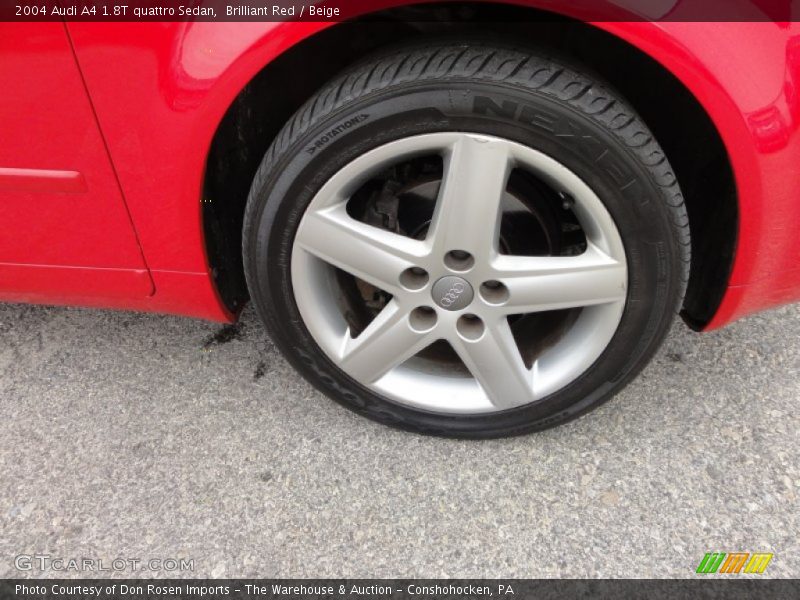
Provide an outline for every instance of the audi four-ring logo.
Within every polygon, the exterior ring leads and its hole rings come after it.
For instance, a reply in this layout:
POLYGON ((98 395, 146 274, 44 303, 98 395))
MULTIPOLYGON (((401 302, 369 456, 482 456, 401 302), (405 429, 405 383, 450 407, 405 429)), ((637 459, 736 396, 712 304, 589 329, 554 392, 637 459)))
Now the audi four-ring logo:
POLYGON ((455 282, 451 287, 440 299, 440 304, 445 307, 451 306, 459 297, 464 291, 465 287, 463 283, 455 282))

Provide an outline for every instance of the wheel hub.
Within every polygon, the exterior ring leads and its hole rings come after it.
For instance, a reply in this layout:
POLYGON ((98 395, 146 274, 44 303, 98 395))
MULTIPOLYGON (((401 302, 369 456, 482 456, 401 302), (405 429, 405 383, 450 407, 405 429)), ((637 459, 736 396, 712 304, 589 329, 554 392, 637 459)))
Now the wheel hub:
POLYGON ((456 276, 446 276, 439 279, 432 287, 431 293, 434 303, 445 310, 456 311, 466 308, 472 301, 474 297, 474 291, 471 285, 463 278, 456 276))

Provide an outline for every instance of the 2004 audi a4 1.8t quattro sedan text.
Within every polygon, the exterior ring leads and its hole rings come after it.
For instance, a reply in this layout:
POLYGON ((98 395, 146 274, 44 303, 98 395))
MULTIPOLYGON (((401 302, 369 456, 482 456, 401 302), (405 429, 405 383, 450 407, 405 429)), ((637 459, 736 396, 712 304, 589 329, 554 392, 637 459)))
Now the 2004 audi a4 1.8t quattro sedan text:
POLYGON ((557 425, 599 406, 635 376, 652 357, 677 313, 697 331, 718 328, 748 313, 800 299, 800 89, 800 24, 763 17, 738 23, 625 20, 584 23, 569 3, 530 1, 509 5, 492 2, 383 8, 375 1, 348 22, 3 23, 0 27, 0 129, 0 300, 156 311, 231 323, 247 300, 252 301, 281 351, 309 381, 341 404, 379 422, 425 433, 466 437, 509 436, 557 425))

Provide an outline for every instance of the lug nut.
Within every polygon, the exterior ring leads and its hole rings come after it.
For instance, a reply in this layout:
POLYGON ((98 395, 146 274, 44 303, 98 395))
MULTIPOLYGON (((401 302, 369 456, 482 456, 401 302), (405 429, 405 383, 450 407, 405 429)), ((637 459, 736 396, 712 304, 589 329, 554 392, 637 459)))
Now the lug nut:
POLYGON ((437 319, 437 315, 434 309, 428 306, 421 306, 412 310, 409 317, 410 326, 417 332, 422 333, 429 331, 436 325, 437 319))
POLYGON ((507 287, 499 281, 495 280, 489 280, 480 285, 480 296, 488 303, 494 305, 501 305, 508 301, 509 297, 509 292, 507 287))
POLYGON ((463 272, 472 268, 475 262, 473 257, 469 252, 462 250, 452 250, 446 254, 444 259, 445 265, 453 271, 463 272))
POLYGON ((402 286, 410 290, 415 291, 424 288, 430 278, 426 270, 419 267, 412 267, 403 271, 400 276, 400 282, 402 286))
POLYGON ((464 314, 457 321, 456 326, 458 333, 464 338, 470 341, 476 341, 483 335, 485 328, 483 321, 476 315, 472 314, 464 314))

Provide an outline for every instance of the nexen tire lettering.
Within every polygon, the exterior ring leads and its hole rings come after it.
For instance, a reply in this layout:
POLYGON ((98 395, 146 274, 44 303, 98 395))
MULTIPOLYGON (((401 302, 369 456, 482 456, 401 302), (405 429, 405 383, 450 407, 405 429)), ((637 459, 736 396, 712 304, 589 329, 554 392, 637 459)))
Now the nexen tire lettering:
POLYGON ((541 108, 519 103, 505 98, 499 103, 491 98, 484 96, 475 96, 473 102, 472 113, 484 116, 494 116, 516 121, 526 125, 530 125, 560 137, 579 137, 583 143, 581 149, 584 155, 609 174, 622 191, 636 183, 636 178, 627 170, 623 164, 612 156, 608 148, 594 136, 584 130, 574 121, 566 120, 541 108))

